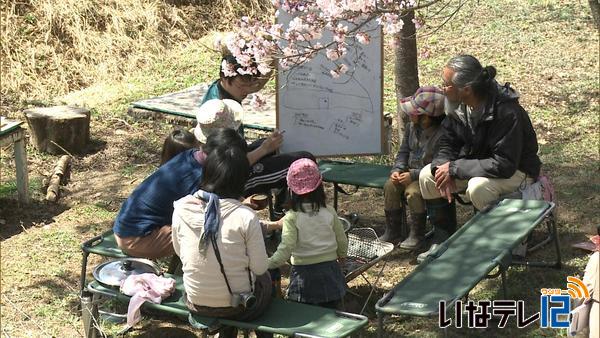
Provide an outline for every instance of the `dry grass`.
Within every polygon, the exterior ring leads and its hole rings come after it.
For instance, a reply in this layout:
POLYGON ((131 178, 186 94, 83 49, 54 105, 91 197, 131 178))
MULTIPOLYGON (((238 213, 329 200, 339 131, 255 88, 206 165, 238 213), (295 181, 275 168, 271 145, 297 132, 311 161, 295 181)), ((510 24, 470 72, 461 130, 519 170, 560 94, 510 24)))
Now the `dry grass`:
MULTIPOLYGON (((123 33, 130 34, 123 25, 133 25, 128 16, 142 13, 127 12, 129 1, 95 1, 91 4, 78 4, 71 0, 49 5, 51 1, 9 0, 9 4, 1 3, 3 13, 11 13, 11 21, 3 21, 2 78, 2 109, 16 115, 26 100, 60 100, 89 106, 95 112, 91 124, 93 142, 89 153, 76 158, 72 178, 58 204, 46 204, 38 190, 42 176, 58 158, 28 148, 29 173, 33 203, 26 208, 17 206, 12 149, 0 149, 0 197, 1 295, 1 331, 5 336, 45 336, 69 337, 82 335, 82 324, 77 310, 78 296, 77 288, 81 258, 79 243, 110 228, 120 205, 136 185, 157 167, 161 142, 171 126, 130 119, 124 109, 134 100, 177 90, 213 78, 218 68, 218 60, 202 46, 210 43, 209 30, 224 30, 241 13, 267 13, 265 1, 215 1, 210 8, 207 1, 148 0, 134 5, 149 10, 140 22, 155 24, 153 33, 137 31, 137 35, 114 37, 88 22, 90 38, 104 34, 103 46, 110 45, 130 53, 127 57, 109 53, 99 46, 93 51, 98 64, 74 56, 86 55, 59 40, 47 23, 42 30, 42 4, 54 12, 54 24, 70 29, 75 16, 67 5, 79 10, 92 7, 106 19, 116 5, 125 12, 115 17, 123 33), (42 55, 40 51, 48 51, 48 59, 35 61, 54 67, 32 68, 32 55, 42 55), (172 22, 185 38, 179 38, 171 32, 157 30, 166 22, 172 22), (36 14, 37 24, 27 23, 29 12, 36 14), (167 14, 177 16, 177 20, 166 20, 167 14), (107 65, 105 71, 97 67, 102 63, 107 65), (62 65, 62 73, 54 66, 62 65)), ((537 131, 544 168, 553 177, 559 200, 559 228, 564 265, 562 270, 532 269, 511 269, 508 278, 510 299, 526 299, 528 312, 535 310, 538 303, 537 290, 542 287, 564 287, 566 275, 580 275, 586 259, 582 252, 572 249, 569 244, 583 240, 600 218, 597 206, 600 199, 598 117, 598 31, 593 25, 586 1, 489 0, 473 2, 442 30, 431 36, 419 35, 419 52, 430 51, 431 57, 418 59, 421 84, 439 84, 441 67, 448 58, 459 52, 473 53, 485 63, 497 66, 500 81, 510 81, 522 93, 522 103, 529 112, 537 131)), ((371 189, 362 189, 354 195, 341 197, 340 212, 359 212, 362 225, 381 228, 384 221, 381 192, 371 189)), ((386 321, 388 336, 437 336, 441 334, 435 319, 393 318, 386 321)), ((194 336, 187 323, 165 318, 143 321, 129 336, 171 337, 194 336)), ((560 330, 543 330, 533 325, 527 329, 449 330, 450 337, 475 336, 565 336, 560 330)), ((398 252, 390 260, 376 298, 414 269, 412 253, 398 252)), ((385 104, 388 111, 394 111, 393 53, 386 46, 385 79, 385 104)), ((473 299, 499 299, 499 282, 492 280, 481 283, 472 294, 473 299)), ((354 291, 366 296, 366 285, 359 280, 351 285, 354 291)), ((373 321, 361 336, 373 338, 376 325, 373 321)), ((389 164, 393 156, 382 156, 376 160, 389 164)), ((468 209, 461 208, 461 223, 468 217, 468 209)), ((88 271, 100 261, 96 256, 90 262, 88 271)), ((82 46, 91 46, 91 40, 83 36, 82 46)), ((104 325, 105 333, 121 328, 104 325)), ((534 257, 549 256, 548 249, 534 257)), ((366 313, 373 315, 372 303, 366 313)))
POLYGON ((207 1, 167 1, 155 0, 133 1, 106 0, 94 1, 68 0, 59 1, 43 0, 29 0, 19 1, 12 0, 2 3, 2 48, 0 54, 1 61, 1 112, 32 102, 41 101, 50 101, 53 97, 86 87, 97 82, 119 81, 127 74, 137 69, 147 67, 153 58, 203 35, 210 29, 227 30, 241 14, 259 15, 271 12, 264 10, 270 2, 263 0, 254 0, 239 2, 229 0, 207 1))

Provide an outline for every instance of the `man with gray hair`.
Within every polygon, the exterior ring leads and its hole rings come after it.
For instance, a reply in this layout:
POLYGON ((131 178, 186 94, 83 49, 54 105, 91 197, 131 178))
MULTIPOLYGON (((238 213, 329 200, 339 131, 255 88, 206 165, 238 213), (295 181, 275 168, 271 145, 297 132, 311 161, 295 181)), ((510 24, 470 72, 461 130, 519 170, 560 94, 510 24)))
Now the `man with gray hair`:
POLYGON ((507 84, 501 85, 495 80, 496 70, 493 66, 483 67, 477 59, 470 55, 459 55, 449 60, 442 72, 445 107, 447 117, 442 124, 443 129, 438 152, 430 165, 423 168, 419 177, 419 184, 432 223, 435 229, 434 244, 439 244, 450 236, 456 229, 456 219, 452 193, 463 192, 479 211, 496 200, 502 195, 516 191, 520 186, 533 181, 540 173, 541 161, 537 155, 538 147, 536 135, 528 114, 518 102, 519 94, 507 84))

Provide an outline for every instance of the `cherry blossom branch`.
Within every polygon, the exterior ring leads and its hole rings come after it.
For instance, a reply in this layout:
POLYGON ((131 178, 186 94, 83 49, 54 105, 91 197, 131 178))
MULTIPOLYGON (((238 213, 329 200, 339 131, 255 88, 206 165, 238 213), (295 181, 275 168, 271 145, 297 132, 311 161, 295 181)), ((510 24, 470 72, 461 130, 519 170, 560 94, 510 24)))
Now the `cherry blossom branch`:
MULTIPOLYGON (((424 2, 412 0, 271 0, 278 12, 283 11, 292 18, 284 24, 253 20, 244 16, 240 22, 238 32, 221 41, 226 46, 226 50, 235 58, 235 63, 223 61, 221 67, 225 76, 247 75, 267 75, 273 72, 275 60, 284 69, 304 64, 324 50, 325 57, 336 66, 330 72, 335 77, 348 71, 348 66, 339 61, 346 55, 349 45, 349 39, 364 45, 370 43, 371 31, 364 27, 375 20, 382 29, 384 34, 395 34, 401 31, 404 23, 402 17, 411 11, 421 10, 445 1, 443 0, 432 0, 424 2), (323 39, 323 32, 331 32, 331 37, 323 39)), ((448 16, 441 26, 450 20, 465 3, 461 1, 455 11, 448 16)), ((424 19, 420 17, 413 19, 415 26, 421 26, 424 19)), ((444 10, 450 4, 446 3, 436 14, 444 10)))

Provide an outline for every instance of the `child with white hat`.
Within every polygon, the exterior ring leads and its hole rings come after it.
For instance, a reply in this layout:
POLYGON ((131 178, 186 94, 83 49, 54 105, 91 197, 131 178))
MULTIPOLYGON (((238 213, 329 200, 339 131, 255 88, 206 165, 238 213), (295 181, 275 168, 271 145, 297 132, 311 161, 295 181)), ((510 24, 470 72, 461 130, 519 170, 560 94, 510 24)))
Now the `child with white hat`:
POLYGON ((206 102, 199 107, 196 113, 197 125, 194 129, 194 134, 200 143, 205 144, 208 134, 218 128, 229 128, 237 130, 240 126, 243 115, 243 107, 237 102, 230 99, 218 100, 220 99, 214 99, 206 102))
MULTIPOLYGON (((251 167, 250 176, 245 187, 245 196, 263 193, 269 194, 271 189, 279 189, 282 193, 275 200, 275 210, 278 214, 278 218, 283 216, 282 206, 285 200, 284 196, 286 192, 286 174, 291 163, 300 158, 308 158, 314 160, 314 156, 308 152, 296 152, 280 154, 277 152, 283 141, 283 133, 276 130, 264 138, 256 141, 248 145, 248 157, 251 167)), ((230 99, 210 99, 201 105, 196 113, 197 125, 194 129, 194 134, 200 143, 204 143, 207 137, 214 129, 225 128, 239 129, 243 115, 243 108, 237 101, 230 99)))

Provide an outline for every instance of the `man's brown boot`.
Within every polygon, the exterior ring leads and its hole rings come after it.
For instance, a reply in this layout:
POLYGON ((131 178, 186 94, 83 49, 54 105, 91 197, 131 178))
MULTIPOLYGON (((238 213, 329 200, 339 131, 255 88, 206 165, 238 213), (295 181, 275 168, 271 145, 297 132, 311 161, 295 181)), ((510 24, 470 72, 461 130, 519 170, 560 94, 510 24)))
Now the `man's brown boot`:
POLYGON ((386 222, 386 226, 385 231, 383 235, 379 237, 379 240, 395 244, 402 239, 403 229, 405 226, 403 218, 403 214, 404 214, 402 209, 395 209, 391 210, 385 210, 386 222))

